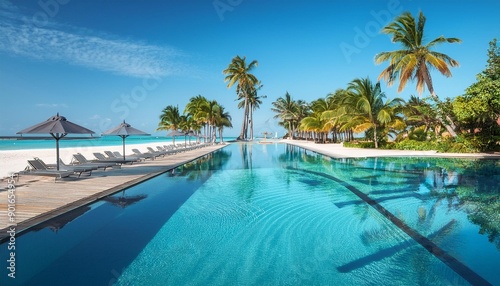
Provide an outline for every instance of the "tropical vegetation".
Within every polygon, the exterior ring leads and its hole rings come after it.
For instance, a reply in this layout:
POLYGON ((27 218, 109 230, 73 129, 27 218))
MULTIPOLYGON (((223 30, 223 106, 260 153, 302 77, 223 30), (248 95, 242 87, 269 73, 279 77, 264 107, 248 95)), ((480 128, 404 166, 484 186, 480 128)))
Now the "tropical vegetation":
MULTIPOLYGON (((447 77, 452 76, 449 67, 457 67, 459 63, 447 55, 432 50, 436 45, 444 43, 459 43, 462 41, 457 38, 446 38, 441 36, 425 44, 423 42, 425 38, 424 30, 426 19, 421 11, 417 22, 409 12, 405 12, 381 30, 384 33, 392 36, 392 42, 401 44, 402 49, 394 51, 378 53, 375 57, 376 64, 389 61, 389 65, 379 76, 379 81, 382 77, 390 86, 397 80, 399 80, 398 92, 402 92, 408 81, 416 80, 416 87, 419 94, 421 95, 426 85, 433 99, 439 103, 439 98, 435 92, 432 82, 430 71, 436 69, 442 74, 447 77)), ((456 137, 455 126, 447 113, 445 122, 439 114, 437 118, 446 128, 453 137, 456 137)))
POLYGON ((224 81, 228 82, 227 87, 230 88, 236 84, 236 89, 237 99, 240 100, 239 108, 243 108, 244 113, 241 131, 237 139, 242 140, 253 139, 253 122, 252 118, 253 110, 258 107, 261 102, 259 97, 257 96, 257 92, 260 88, 262 86, 259 80, 251 73, 254 68, 258 66, 258 63, 255 59, 248 64, 246 62, 246 57, 235 56, 228 66, 223 72, 226 76, 224 81), (248 133, 250 129, 250 137, 248 133))
MULTIPOLYGON (((375 54, 375 64, 388 63, 378 77, 377 82, 372 82, 369 77, 355 78, 344 86, 325 96, 309 102, 299 99, 295 100, 289 92, 273 101, 271 109, 282 127, 287 130, 286 138, 312 140, 319 143, 334 142, 344 142, 345 146, 398 149, 433 150, 444 152, 472 152, 500 150, 500 50, 496 38, 491 41, 487 52, 488 58, 485 70, 478 74, 477 81, 467 88, 463 94, 450 98, 440 99, 434 89, 431 73, 434 69, 446 77, 451 77, 450 68, 459 66, 458 60, 435 50, 439 45, 447 43, 461 43, 460 39, 441 36, 426 42, 425 31, 426 18, 421 11, 416 18, 410 12, 404 12, 383 28, 381 32, 390 36, 393 43, 400 44, 400 49, 375 54), (408 83, 415 82, 418 95, 409 95, 407 102, 399 97, 392 99, 387 98, 379 80, 390 86, 398 81, 398 93, 402 92, 408 83), (422 96, 426 88, 429 94, 422 96)), ((218 102, 199 95, 190 99, 182 114, 177 106, 166 106, 161 112, 158 130, 191 132, 215 142, 217 135, 222 138, 223 129, 232 127, 231 116, 218 102)), ((235 86, 237 106, 243 110, 243 119, 238 140, 250 140, 254 139, 253 126, 254 111, 258 109, 266 96, 259 94, 262 84, 253 73, 258 64, 256 60, 248 62, 246 58, 236 55, 223 72, 227 88, 235 86)))
POLYGON ((217 129, 218 131, 220 140, 223 141, 223 132, 224 128, 232 128, 231 117, 230 115, 221 104, 214 100, 210 100, 200 95, 190 98, 185 108, 183 114, 180 114, 178 106, 167 105, 162 111, 159 117, 158 131, 163 130, 169 132, 166 134, 171 134, 171 132, 177 131, 182 133, 199 137, 208 138, 208 142, 215 142, 217 138, 217 129))
POLYGON ((319 143, 332 142, 344 142, 344 146, 416 150, 436 150, 442 152, 472 152, 500 150, 500 49, 495 38, 489 43, 487 68, 477 76, 477 81, 465 90, 464 94, 451 99, 440 100, 434 90, 431 75, 431 70, 437 70, 446 77, 451 76, 450 67, 458 67, 458 62, 447 55, 432 50, 440 43, 460 43, 459 38, 446 38, 441 36, 424 44, 425 17, 421 11, 417 20, 409 13, 403 13, 381 31, 392 36, 392 41, 403 45, 400 50, 379 53, 375 57, 376 64, 388 61, 390 65, 383 70, 378 79, 386 81, 389 86, 398 81, 398 92, 402 92, 408 82, 416 81, 417 92, 421 95, 426 87, 430 95, 426 97, 411 95, 407 101, 401 98, 387 99, 379 82, 372 83, 369 78, 355 78, 343 88, 316 100, 309 102, 294 99, 288 92, 272 103, 272 110, 282 126, 287 130, 287 137, 314 140, 319 143))

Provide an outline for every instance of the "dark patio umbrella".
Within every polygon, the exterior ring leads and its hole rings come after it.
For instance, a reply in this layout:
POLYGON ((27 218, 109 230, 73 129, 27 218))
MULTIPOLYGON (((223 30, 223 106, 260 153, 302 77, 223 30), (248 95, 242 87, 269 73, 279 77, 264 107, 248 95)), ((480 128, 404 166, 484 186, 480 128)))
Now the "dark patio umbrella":
POLYGON ((145 194, 141 194, 133 196, 127 196, 125 195, 125 191, 123 191, 121 195, 122 196, 110 196, 103 198, 103 200, 108 202, 123 209, 124 208, 129 206, 146 198, 148 196, 145 194))
POLYGON ((109 136, 113 135, 121 137, 123 142, 123 158, 125 161, 125 138, 132 135, 151 135, 149 134, 134 128, 129 124, 124 121, 120 125, 114 128, 108 130, 102 133, 103 136, 109 136))
POLYGON ((175 145, 175 137, 178 136, 185 136, 186 134, 186 133, 175 130, 174 130, 170 132, 166 135, 169 136, 173 137, 173 145, 175 145))
POLYGON ((95 133, 93 131, 79 125, 73 123, 69 121, 63 116, 60 116, 58 112, 57 115, 51 117, 45 121, 30 127, 17 132, 17 134, 45 134, 49 133, 56 141, 56 162, 57 170, 59 170, 59 140, 64 137, 68 134, 91 134, 95 133))
POLYGON ((32 229, 36 231, 41 230, 45 228, 49 228, 50 229, 56 233, 61 229, 67 224, 84 214, 92 208, 88 206, 83 206, 58 216, 54 218, 37 225, 32 229))

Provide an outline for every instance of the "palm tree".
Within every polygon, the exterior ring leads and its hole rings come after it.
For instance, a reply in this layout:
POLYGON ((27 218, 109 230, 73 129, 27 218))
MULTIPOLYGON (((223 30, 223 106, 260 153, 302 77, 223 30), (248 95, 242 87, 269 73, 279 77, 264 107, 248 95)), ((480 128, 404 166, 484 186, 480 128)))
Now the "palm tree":
POLYGON ((404 104, 403 109, 403 113, 405 114, 407 125, 411 127, 411 131, 417 128, 422 130, 423 134, 427 134, 431 127, 435 133, 438 131, 441 123, 437 119, 437 114, 430 104, 425 100, 413 95, 411 95, 409 100, 404 104))
MULTIPOLYGON (((306 117, 310 116, 312 113, 310 104, 303 100, 297 100, 296 103, 297 107, 297 111, 296 116, 293 120, 292 123, 292 130, 296 130, 299 127, 300 121, 306 117)), ((302 133, 299 137, 304 137, 302 133)))
MULTIPOLYGON (((250 88, 250 89, 247 94, 248 94, 248 105, 249 117, 250 127, 249 125, 250 134, 249 138, 253 141, 253 112, 261 106, 259 105, 263 103, 261 99, 266 98, 268 97, 264 95, 259 96, 257 95, 257 91, 261 89, 263 85, 261 85, 259 81, 255 87, 250 88)), ((242 108, 244 104, 244 101, 240 101, 239 105, 238 103, 238 108, 242 108)))
POLYGON ((312 114, 311 115, 304 118, 300 121, 300 129, 309 132, 313 132, 317 134, 317 139, 321 140, 324 144, 326 142, 328 131, 329 133, 329 126, 325 123, 327 123, 325 119, 322 118, 322 112, 316 112, 312 114))
POLYGON ((199 96, 193 97, 191 98, 185 108, 184 112, 193 116, 194 120, 199 124, 203 126, 204 130, 204 135, 208 137, 208 118, 207 120, 206 115, 204 112, 205 107, 208 103, 208 100, 204 97, 201 95, 197 95, 199 96))
MULTIPOLYGON (((161 130, 170 131, 178 130, 181 126, 182 119, 179 110, 178 106, 174 106, 170 105, 163 109, 161 114, 159 117, 160 121, 156 130, 159 131, 161 130)), ((173 144, 175 144, 175 135, 173 138, 173 144)))
MULTIPOLYGON (((182 129, 180 130, 186 134, 193 129, 195 122, 195 121, 191 115, 185 115, 185 114, 180 116, 179 128, 182 129)), ((186 135, 185 137, 185 145, 186 143, 186 135)))
MULTIPOLYGON (((382 78, 391 86, 397 80, 399 80, 398 92, 402 91, 409 80, 417 80, 416 88, 420 95, 423 91, 426 85, 432 97, 439 103, 439 99, 434 90, 430 73, 431 69, 436 69, 442 74, 447 77, 452 76, 449 67, 457 67, 459 63, 447 55, 432 50, 436 45, 444 43, 459 43, 462 41, 457 38, 446 38, 441 36, 425 44, 424 42, 424 28, 426 19, 421 11, 417 23, 415 19, 409 12, 405 12, 389 24, 382 29, 382 33, 392 35, 392 42, 396 42, 402 44, 402 49, 394 51, 378 53, 375 57, 375 63, 379 64, 386 61, 390 62, 388 67, 382 71, 378 79, 382 78)), ((454 137, 456 136, 455 127, 451 118, 447 115, 448 124, 439 118, 450 134, 454 137)))
POLYGON ((242 128, 238 139, 247 139, 247 134, 249 119, 249 109, 248 98, 249 96, 248 91, 258 83, 257 78, 250 72, 259 64, 255 59, 247 65, 246 62, 246 57, 241 58, 240 56, 234 57, 229 65, 223 72, 226 76, 224 81, 228 83, 227 87, 230 88, 235 84, 237 84, 236 91, 238 98, 244 98, 244 115, 243 119, 242 128))
POLYGON ((387 127, 393 125, 400 124, 400 119, 396 115, 397 109, 403 100, 399 98, 388 101, 384 103, 385 95, 381 90, 379 81, 374 86, 369 78, 361 79, 357 78, 350 82, 347 89, 348 93, 343 103, 346 108, 351 115, 351 120, 344 125, 344 128, 351 128, 356 132, 363 132, 369 130, 373 130, 373 137, 375 148, 378 148, 378 129, 387 127))
POLYGON ((229 113, 225 111, 225 108, 221 105, 219 105, 217 113, 215 119, 215 125, 218 129, 219 133, 220 141, 223 142, 223 133, 224 127, 232 128, 231 117, 229 113))
POLYGON ((337 139, 343 137, 343 140, 350 141, 353 136, 353 130, 349 129, 341 130, 341 126, 350 121, 350 117, 347 113, 345 108, 342 104, 346 96, 347 91, 343 89, 339 89, 332 93, 328 94, 326 99, 328 106, 322 113, 322 118, 329 127, 333 132, 334 136, 333 140, 337 143, 337 139))
POLYGON ((277 114, 273 118, 279 118, 285 125, 288 124, 288 132, 289 138, 293 139, 293 132, 292 123, 298 118, 299 108, 298 104, 292 98, 290 94, 286 91, 285 97, 280 97, 274 102, 272 102, 273 107, 270 109, 277 114))
MULTIPOLYGON (((327 96, 326 98, 321 98, 311 102, 311 109, 313 113, 312 117, 316 118, 317 122, 322 122, 323 126, 321 126, 321 130, 324 134, 323 142, 325 142, 328 137, 328 133, 336 126, 331 123, 333 122, 322 115, 326 112, 336 110, 337 105, 331 96, 327 96)), ((302 126, 302 122, 305 118, 300 122, 302 126)))

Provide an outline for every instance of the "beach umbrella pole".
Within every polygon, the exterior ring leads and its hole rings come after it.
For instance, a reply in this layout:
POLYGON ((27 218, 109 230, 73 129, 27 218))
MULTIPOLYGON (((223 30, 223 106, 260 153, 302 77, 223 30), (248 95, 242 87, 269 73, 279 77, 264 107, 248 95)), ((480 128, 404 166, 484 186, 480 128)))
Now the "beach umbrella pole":
POLYGON ((59 150, 59 140, 60 139, 56 138, 56 167, 59 172, 59 155, 60 157, 59 150))
POLYGON ((59 142, 60 138, 64 137, 67 134, 62 134, 60 135, 59 133, 53 134, 55 133, 50 133, 50 134, 56 141, 56 168, 58 172, 59 170, 59 156, 60 158, 59 149, 59 142))
POLYGON ((125 137, 127 137, 122 135, 121 138, 122 136, 123 151, 123 159, 125 162, 125 137))

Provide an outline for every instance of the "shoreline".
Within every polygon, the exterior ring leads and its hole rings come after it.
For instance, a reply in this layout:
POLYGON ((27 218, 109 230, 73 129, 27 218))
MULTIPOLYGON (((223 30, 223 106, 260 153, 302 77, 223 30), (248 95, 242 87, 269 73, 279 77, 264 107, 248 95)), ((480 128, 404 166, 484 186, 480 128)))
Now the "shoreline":
MULTIPOLYGON (((56 149, 54 148, 27 149, 13 150, 0 150, 0 179, 4 179, 14 173, 24 170, 28 164, 27 161, 35 157, 39 158, 48 164, 56 164, 56 149)), ((90 146, 68 147, 62 147, 59 149, 60 155, 60 159, 66 164, 70 164, 73 154, 80 153, 86 157, 89 161, 95 159, 92 153, 97 152, 103 153, 105 151, 116 151, 123 153, 123 145, 115 145, 113 146, 90 146)), ((147 147, 151 147, 156 150, 156 146, 171 145, 173 142, 166 141, 164 142, 147 143, 129 144, 125 144, 125 151, 126 155, 132 155, 132 149, 136 148, 143 152, 147 152, 147 147)))

